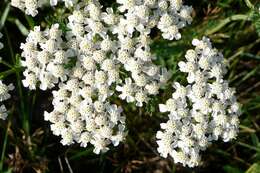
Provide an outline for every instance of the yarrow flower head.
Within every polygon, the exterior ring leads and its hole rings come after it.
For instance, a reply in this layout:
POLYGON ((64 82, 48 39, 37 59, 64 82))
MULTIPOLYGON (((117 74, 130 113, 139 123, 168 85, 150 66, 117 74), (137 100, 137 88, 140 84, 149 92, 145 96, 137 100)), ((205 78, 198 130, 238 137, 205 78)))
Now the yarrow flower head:
POLYGON ((2 104, 3 101, 7 100, 12 96, 9 93, 9 91, 13 90, 14 88, 13 84, 5 85, 2 81, 1 79, 0 82, 0 119, 5 120, 7 117, 7 110, 5 106, 5 105, 2 104))
POLYGON ((94 152, 97 153, 104 152, 108 150, 108 145, 112 143, 115 147, 124 139, 126 135, 125 126, 125 118, 122 114, 122 108, 108 102, 97 100, 93 100, 90 96, 93 91, 91 87, 86 85, 83 81, 79 81, 79 80, 75 78, 70 80, 66 83, 60 86, 59 90, 53 92, 54 99, 53 100, 54 110, 49 113, 45 112, 44 116, 46 120, 52 122, 51 129, 55 135, 60 135, 62 138, 61 143, 64 145, 69 145, 75 142, 80 143, 81 147, 86 147, 90 143, 95 147, 94 152))
POLYGON ((129 0, 117 0, 117 3, 121 5, 117 8, 122 12, 125 12, 124 17, 120 19, 119 25, 121 29, 120 31, 116 31, 114 32, 134 34, 134 29, 142 33, 149 33, 152 28, 157 27, 162 33, 163 38, 171 40, 175 39, 177 40, 181 38, 181 33, 180 35, 179 30, 192 22, 191 11, 192 13, 192 7, 184 5, 183 4, 182 0, 168 0, 164 1, 158 0, 143 0, 137 1, 133 0, 127 1, 129 0))
MULTIPOLYGON (((152 1, 148 0, 138 1, 118 1, 120 14, 111 8, 107 8, 103 13, 101 4, 96 0, 91 0, 86 2, 74 4, 74 10, 68 18, 68 22, 67 27, 70 31, 63 32, 59 29, 59 25, 55 24, 45 31, 41 31, 40 27, 35 27, 33 31, 30 31, 25 43, 21 45, 23 59, 21 64, 25 67, 23 84, 30 89, 34 89, 39 85, 42 90, 57 88, 53 93, 53 102, 54 110, 49 113, 45 112, 45 120, 52 122, 51 129, 54 134, 62 137, 61 143, 65 145, 69 145, 73 143, 80 143, 84 148, 89 142, 95 147, 94 152, 97 153, 107 151, 110 143, 117 145, 123 140, 126 134, 125 122, 125 118, 122 114, 122 107, 112 104, 109 98, 112 96, 117 96, 121 99, 127 102, 133 102, 140 107, 147 103, 151 97, 158 94, 160 89, 168 80, 171 76, 166 68, 162 68, 155 64, 156 57, 151 53, 150 44, 151 40, 150 35, 151 30, 156 27, 162 31, 162 36, 167 39, 180 39, 179 29, 191 22, 191 7, 182 5, 182 0, 177 7, 173 1, 165 1, 164 5, 161 1, 152 1), (164 15, 167 15, 166 19, 162 19, 164 15)), ((55 5, 57 1, 52 1, 55 5)))
POLYGON ((212 142, 221 138, 225 142, 232 140, 237 136, 239 121, 238 117, 240 114, 239 104, 236 100, 234 89, 230 88, 227 81, 223 79, 226 72, 223 55, 213 48, 208 38, 204 37, 202 40, 195 39, 191 42, 195 46, 195 50, 188 50, 185 56, 186 61, 182 61, 178 64, 181 72, 188 73, 187 80, 189 84, 187 86, 183 86, 177 82, 173 84, 175 91, 170 99, 164 104, 160 104, 159 107, 161 112, 167 112, 169 120, 165 123, 161 123, 161 131, 158 131, 156 136, 158 145, 158 150, 162 157, 166 157, 169 155, 173 158, 176 163, 181 163, 190 167, 197 166, 200 162, 200 151, 205 150, 212 142))
POLYGON ((11 0, 11 5, 17 8, 18 8, 23 11, 28 15, 30 15, 34 17, 35 16, 38 14, 38 10, 37 9, 43 5, 39 3, 41 2, 37 0, 11 0))
POLYGON ((36 89, 37 82, 40 82, 40 89, 44 90, 52 88, 60 81, 64 81, 67 79, 68 71, 65 67, 69 60, 75 54, 71 50, 66 48, 66 43, 62 40, 61 35, 62 37, 62 32, 59 28, 59 24, 54 24, 49 30, 41 31, 39 26, 36 26, 33 31, 30 31, 25 43, 20 44, 23 51, 21 56, 25 58, 21 62, 22 66, 26 67, 26 69, 23 74, 24 74, 25 78, 22 82, 23 82, 24 86, 28 87, 31 89, 36 89))
MULTIPOLYGON (((14 88, 13 84, 5 85, 2 81, 1 79, 0 81, 0 119, 4 120, 6 119, 8 115, 7 110, 4 104, 1 103, 5 101, 6 100, 7 100, 12 96, 9 93, 9 91, 13 90, 14 88)), ((1 50, 4 46, 3 43, 0 42, 0 48, 1 50)), ((0 33, 0 40, 3 36, 2 33, 0 33)), ((2 60, 1 56, 0 58, 0 62, 2 60)))

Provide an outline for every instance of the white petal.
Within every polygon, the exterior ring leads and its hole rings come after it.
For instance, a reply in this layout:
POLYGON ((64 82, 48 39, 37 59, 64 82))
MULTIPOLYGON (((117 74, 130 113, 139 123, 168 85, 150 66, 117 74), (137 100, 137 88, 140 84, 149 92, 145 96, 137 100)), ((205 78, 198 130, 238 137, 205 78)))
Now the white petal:
POLYGON ((164 112, 163 113, 168 111, 167 106, 163 104, 159 104, 159 108, 160 112, 164 112))

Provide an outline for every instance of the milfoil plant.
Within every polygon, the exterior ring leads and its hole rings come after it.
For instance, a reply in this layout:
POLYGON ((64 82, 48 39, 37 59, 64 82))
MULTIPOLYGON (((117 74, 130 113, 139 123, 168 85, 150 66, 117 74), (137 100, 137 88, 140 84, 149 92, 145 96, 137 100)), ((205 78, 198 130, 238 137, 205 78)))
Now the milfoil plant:
MULTIPOLYGON (((152 53, 151 46, 152 40, 151 31, 159 31, 163 39, 177 41, 181 39, 180 30, 192 22, 192 7, 183 4, 182 0, 116 0, 116 6, 104 8, 98 0, 62 0, 59 5, 64 5, 71 12, 66 19, 65 27, 53 22, 50 27, 44 28, 37 26, 28 34, 25 42, 21 44, 22 54, 21 64, 24 68, 22 84, 33 91, 38 87, 42 90, 52 89, 53 98, 52 103, 54 111, 44 113, 44 120, 51 122, 51 129, 54 135, 61 136, 63 145, 70 145, 78 142, 83 148, 91 144, 95 147, 93 152, 97 154, 108 151, 110 143, 116 146, 125 139, 127 134, 126 119, 123 106, 116 104, 115 100, 119 99, 129 104, 134 104, 138 107, 146 107, 151 98, 158 97, 160 89, 172 82, 175 91, 166 103, 157 105, 162 113, 168 112, 169 121, 161 124, 161 129, 156 135, 158 146, 158 151, 162 157, 171 156, 175 162, 192 167, 200 164, 200 151, 205 150, 210 143, 221 138, 226 142, 236 137, 239 122, 238 117, 240 113, 239 106, 234 95, 234 89, 229 88, 228 81, 223 79, 226 72, 223 55, 213 48, 209 39, 205 37, 201 40, 195 39, 191 42, 195 46, 195 50, 188 50, 185 56, 186 60, 178 63, 180 72, 187 73, 187 84, 181 84, 176 81, 171 81, 172 72, 165 67, 156 64, 157 57, 152 53)), ((43 1, 31 0, 12 0, 11 4, 32 16, 37 16, 39 8, 46 6, 58 6, 58 0, 43 1)))

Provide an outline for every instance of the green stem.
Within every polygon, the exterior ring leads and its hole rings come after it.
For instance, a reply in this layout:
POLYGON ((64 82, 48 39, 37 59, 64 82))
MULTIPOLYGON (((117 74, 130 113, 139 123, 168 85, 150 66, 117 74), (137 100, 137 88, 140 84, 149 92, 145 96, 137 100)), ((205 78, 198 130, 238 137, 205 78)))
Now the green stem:
MULTIPOLYGON (((15 71, 16 74, 18 90, 19 94, 20 102, 20 106, 22 114, 22 125, 25 132, 28 137, 29 135, 30 130, 29 121, 29 115, 30 114, 26 113, 25 108, 23 92, 22 90, 21 79, 20 71, 18 70, 15 71)), ((12 60, 14 65, 19 68, 20 66, 19 58, 17 57, 15 57, 11 42, 7 29, 5 27, 5 32, 9 48, 11 57, 12 60)))
POLYGON ((254 9, 255 8, 254 5, 249 1, 251 0, 245 0, 245 2, 248 8, 249 6, 250 9, 254 9))
POLYGON ((3 166, 5 154, 7 142, 8 135, 8 131, 10 127, 11 123, 9 120, 5 134, 3 143, 3 147, 1 155, 0 168, 1 173, 3 170, 3 166))
MULTIPOLYGON (((37 94, 37 88, 35 92, 33 92, 33 96, 32 99, 33 97, 31 104, 31 110, 34 110, 35 102, 36 104, 37 94)), ((31 114, 33 113, 32 111, 31 114)))
POLYGON ((7 40, 8 45, 10 53, 10 54, 13 64, 16 64, 15 57, 14 58, 14 53, 11 42, 8 32, 6 28, 6 26, 4 29, 7 40))
POLYGON ((29 32, 27 28, 22 24, 20 20, 15 18, 9 17, 7 20, 12 23, 15 24, 20 31, 24 36, 27 36, 29 32))
POLYGON ((222 28, 227 24, 232 21, 236 21, 243 20, 247 21, 250 20, 249 16, 247 15, 241 14, 237 14, 232 16, 231 16, 223 20, 216 26, 210 30, 206 31, 205 35, 206 33, 206 35, 210 35, 216 32, 222 28))
POLYGON ((9 2, 6 6, 6 7, 1 17, 0 26, 0 30, 3 28, 8 15, 10 10, 10 4, 9 2))
POLYGON ((260 148, 249 145, 241 142, 237 142, 238 145, 248 148, 252 150, 254 150, 258 152, 260 152, 260 148))
POLYGON ((25 19, 27 20, 28 24, 30 27, 30 29, 33 29, 35 24, 34 25, 34 21, 32 17, 27 15, 25 15, 25 19))
POLYGON ((24 129, 26 134, 29 136, 30 131, 29 120, 29 114, 25 111, 25 107, 23 94, 21 80, 21 76, 19 72, 16 72, 17 82, 18 89, 19 93, 19 96, 21 100, 21 108, 23 116, 23 129, 24 129))
POLYGON ((0 59, 0 63, 10 68, 13 68, 12 65, 5 61, 1 60, 0 59))
POLYGON ((0 73, 0 79, 6 78, 5 77, 10 75, 14 73, 16 73, 16 69, 14 68, 11 69, 0 73))

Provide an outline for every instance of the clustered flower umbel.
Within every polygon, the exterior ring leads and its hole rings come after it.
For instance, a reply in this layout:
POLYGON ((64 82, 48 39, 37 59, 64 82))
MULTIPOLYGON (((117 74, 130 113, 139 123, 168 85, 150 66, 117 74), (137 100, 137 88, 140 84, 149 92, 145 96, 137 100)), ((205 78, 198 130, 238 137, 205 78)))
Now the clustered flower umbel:
MULTIPOLYGON (((9 91, 13 90, 14 88, 13 84, 5 85, 2 81, 1 79, 0 82, 0 119, 4 120, 6 119, 8 115, 7 110, 5 105, 1 103, 3 102, 11 97, 11 94, 10 96, 9 91)), ((4 47, 3 43, 0 42, 0 50, 4 47)), ((0 40, 3 36, 1 32, 0 34, 0 40)), ((0 60, 1 62, 1 58, 0 56, 0 60)))
POLYGON ((74 6, 72 5, 76 4, 77 0, 15 0, 11 0, 11 5, 14 7, 18 8, 23 11, 28 15, 30 15, 34 17, 38 14, 38 8, 40 8, 44 6, 45 5, 50 4, 52 6, 56 6, 58 2, 58 1, 62 1, 65 2, 65 6, 68 8, 74 6))
POLYGON ((62 32, 59 28, 59 24, 53 24, 51 28, 44 31, 41 31, 39 26, 36 26, 33 31, 30 31, 25 43, 20 44, 23 51, 21 56, 26 58, 20 62, 22 66, 27 67, 23 73, 25 78, 22 82, 25 87, 29 87, 29 89, 36 89, 37 84, 40 83, 39 87, 43 90, 50 89, 54 87, 57 83, 67 80, 67 76, 69 72, 65 67, 71 57, 75 56, 72 49, 67 49, 67 45, 65 43, 62 38, 62 32))
POLYGON ((5 85, 2 81, 1 79, 0 82, 0 119, 4 120, 6 119, 8 115, 6 107, 2 102, 4 102, 4 101, 9 99, 10 97, 11 99, 11 94, 10 96, 9 91, 13 90, 14 88, 13 84, 5 85))
POLYGON ((45 1, 43 0, 44 2, 44 3, 40 3, 43 1, 33 0, 11 0, 11 5, 14 7, 18 8, 23 11, 28 15, 30 15, 34 17, 35 16, 38 14, 38 10, 37 9, 41 7, 42 7, 43 4, 44 6, 45 1))
POLYGON ((220 138, 225 142, 235 138, 237 134, 238 130, 239 121, 238 117, 240 113, 239 105, 236 100, 234 89, 230 88, 227 81, 222 78, 226 72, 223 55, 213 48, 208 38, 205 37, 201 40, 195 39, 191 42, 195 46, 195 50, 188 50, 185 56, 186 62, 181 61, 178 64, 181 71, 188 74, 187 80, 189 85, 183 86, 176 82, 173 85, 175 92, 173 92, 172 97, 163 104, 159 104, 160 112, 168 112, 169 121, 161 124, 161 131, 157 131, 158 152, 165 158, 169 155, 173 158, 175 163, 181 163, 185 166, 193 167, 198 165, 200 162, 200 152, 206 149, 212 142, 217 140, 220 138))
POLYGON ((170 77, 170 73, 165 68, 161 68, 152 62, 157 58, 151 54, 150 47, 150 30, 156 27, 162 31, 162 36, 167 39, 180 39, 181 36, 178 30, 191 22, 191 7, 182 5, 182 1, 160 1, 154 0, 130 1, 116 0, 119 5, 118 11, 115 11, 111 8, 107 8, 105 12, 101 11, 101 5, 99 1, 91 0, 84 3, 79 3, 74 6, 75 10, 68 18, 69 23, 66 26, 71 30, 63 34, 58 24, 53 24, 49 30, 41 31, 40 27, 36 27, 29 34, 25 42, 21 46, 23 59, 22 64, 25 67, 23 84, 30 89, 35 89, 39 85, 41 90, 51 89, 58 85, 58 89, 53 92, 53 103, 54 109, 51 113, 45 112, 44 116, 46 120, 52 122, 51 129, 54 134, 62 137, 61 143, 65 145, 69 145, 76 142, 85 148, 89 142, 95 147, 94 152, 97 153, 107 151, 109 144, 117 145, 126 137, 125 117, 122 113, 122 108, 114 104, 111 104, 109 98, 113 95, 129 102, 135 102, 137 106, 141 106, 149 101, 150 96, 158 94, 159 88, 166 83, 170 77))

